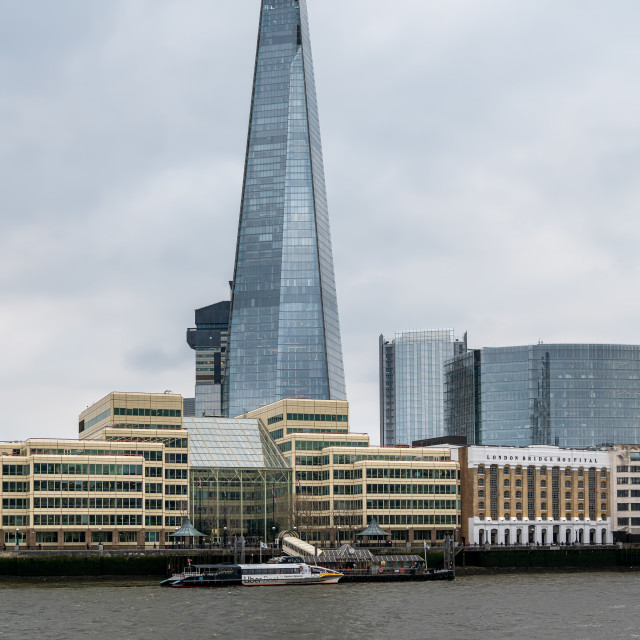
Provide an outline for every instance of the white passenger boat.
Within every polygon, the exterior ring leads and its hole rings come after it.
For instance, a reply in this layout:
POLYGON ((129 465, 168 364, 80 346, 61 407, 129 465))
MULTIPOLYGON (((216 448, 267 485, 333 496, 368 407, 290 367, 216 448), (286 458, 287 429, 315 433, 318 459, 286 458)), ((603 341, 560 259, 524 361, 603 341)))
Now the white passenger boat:
POLYGON ((180 588, 205 587, 249 586, 272 586, 295 585, 335 584, 343 577, 342 573, 319 566, 309 565, 303 562, 301 558, 283 558, 278 561, 261 564, 228 564, 206 565, 189 565, 184 572, 175 575, 163 581, 160 586, 180 588))

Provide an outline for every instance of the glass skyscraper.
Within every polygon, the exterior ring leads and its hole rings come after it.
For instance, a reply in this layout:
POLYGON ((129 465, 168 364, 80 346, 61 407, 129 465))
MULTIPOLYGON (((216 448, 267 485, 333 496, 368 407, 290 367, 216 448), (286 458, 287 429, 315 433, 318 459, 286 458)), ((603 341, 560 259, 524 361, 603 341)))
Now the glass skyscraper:
POLYGON ((470 444, 515 446, 544 445, 579 448, 592 447, 610 443, 640 443, 640 346, 604 344, 540 344, 536 345, 479 349, 458 356, 447 363, 445 369, 445 424, 447 435, 465 435, 470 444))
POLYGON ((260 20, 232 293, 229 345, 223 395, 225 415, 235 416, 284 398, 346 399, 339 324, 321 146, 306 4, 305 0, 262 0, 260 20))
POLYGON ((380 356, 380 446, 411 445, 414 441, 444 436, 443 398, 444 363, 462 350, 466 349, 465 342, 455 341, 453 328, 436 330, 396 332, 393 342, 386 341, 382 335, 379 342, 380 356))

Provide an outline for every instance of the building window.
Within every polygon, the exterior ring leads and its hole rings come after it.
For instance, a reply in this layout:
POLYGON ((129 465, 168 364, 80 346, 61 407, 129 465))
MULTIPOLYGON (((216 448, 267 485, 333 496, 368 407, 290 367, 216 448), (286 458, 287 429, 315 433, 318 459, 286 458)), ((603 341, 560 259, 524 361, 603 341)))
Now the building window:
POLYGON ((484 489, 480 489, 479 491, 478 489, 478 497, 480 498, 484 498, 485 496, 485 494, 484 489))
POLYGON ((510 492, 509 490, 505 490, 503 494, 503 496, 505 499, 509 499, 510 497, 510 492))
POLYGON ((509 502, 505 502, 503 506, 504 506, 504 510, 506 511, 510 509, 510 504, 509 502))
POLYGON ((578 498, 579 500, 583 500, 584 498, 584 493, 582 492, 578 492, 578 498))
POLYGON ((567 477, 571 477, 572 473, 570 468, 566 468, 565 471, 565 476, 567 477))
POLYGON ((546 480, 541 480, 540 483, 541 488, 546 488, 547 485, 546 480))
POLYGON ((514 485, 518 488, 521 488, 522 486, 522 480, 520 479, 516 479, 516 485, 514 485))
POLYGON ((571 481, 567 480, 566 482, 565 480, 565 488, 571 488, 571 481))
POLYGON ((479 465, 478 470, 478 475, 484 475, 485 473, 485 469, 484 465, 479 465))
POLYGON ((479 510, 483 510, 485 509, 485 505, 484 501, 480 501, 478 504, 478 506, 479 510))
POLYGON ((519 465, 517 468, 516 466, 516 475, 522 475, 522 469, 519 465))
POLYGON ((547 495, 546 491, 541 491, 541 499, 546 499, 547 497, 547 495))
POLYGON ((629 468, 628 465, 618 465, 617 468, 617 472, 620 473, 627 473, 629 472, 629 468))
MULTIPOLYGON (((565 510, 570 511, 572 507, 572 506, 570 502, 566 502, 565 505, 565 510)), ((567 516, 570 517, 570 516, 571 515, 567 516)))
POLYGON ((504 482, 503 483, 504 487, 508 487, 510 486, 510 482, 509 478, 504 478, 504 482))
POLYGON ((618 526, 628 526, 629 524, 629 518, 625 517, 623 518, 618 518, 618 526))

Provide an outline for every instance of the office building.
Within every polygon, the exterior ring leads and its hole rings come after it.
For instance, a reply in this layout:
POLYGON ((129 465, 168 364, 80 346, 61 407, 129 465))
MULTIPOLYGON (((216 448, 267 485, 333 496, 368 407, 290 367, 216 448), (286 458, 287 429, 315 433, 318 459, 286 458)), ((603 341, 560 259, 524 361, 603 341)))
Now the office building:
POLYGON ((189 447, 188 431, 183 428, 182 407, 182 396, 170 392, 160 393, 112 392, 83 411, 79 418, 80 441, 96 440, 106 442, 143 443, 161 443, 164 447, 162 458, 156 461, 152 468, 145 469, 145 499, 153 500, 152 505, 157 512, 155 522, 160 522, 160 516, 165 527, 174 528, 180 526, 189 509, 188 457, 189 447))
POLYGON ((445 426, 447 435, 465 436, 469 444, 516 446, 540 444, 572 448, 598 447, 605 444, 640 443, 640 346, 601 344, 540 344, 536 345, 479 349, 462 354, 447 363, 445 369, 445 426))
MULTIPOLYGON (((167 441, 105 438, 93 440, 30 439, 23 442, 0 442, 0 540, 8 546, 18 543, 22 548, 63 549, 96 549, 101 542, 105 548, 150 548, 165 545, 186 512, 187 494, 175 495, 173 478, 178 474, 186 479, 187 464, 175 464, 175 449, 167 441)), ((183 439, 186 447, 187 434, 177 431, 171 435, 183 439)))
POLYGON ((409 445, 414 441, 444 435, 443 398, 444 363, 466 349, 465 341, 455 341, 453 329, 396 332, 394 341, 388 342, 381 334, 379 342, 380 418, 380 446, 409 445))
POLYGON ((611 484, 610 455, 608 451, 579 450, 545 446, 513 447, 471 446, 457 449, 460 466, 462 498, 462 543, 510 545, 609 544, 613 541, 609 503, 611 484))
POLYGON ((355 534, 365 528, 374 517, 389 534, 389 539, 403 542, 428 541, 437 543, 460 526, 460 506, 458 465, 448 448, 371 447, 368 435, 349 432, 349 407, 346 401, 286 399, 251 412, 267 429, 293 472, 293 511, 294 523, 302 540, 322 546, 330 546, 355 540, 355 534))
POLYGON ((341 399, 346 398, 340 333, 320 135, 306 4, 306 0, 262 0, 261 12, 232 292, 229 346, 223 392, 224 414, 233 417, 284 398, 341 399))
POLYGON ((617 541, 635 543, 640 542, 640 444, 632 445, 619 445, 611 449, 611 470, 612 474, 611 489, 611 510, 614 533, 617 541))
MULTIPOLYGON (((195 352, 196 375, 194 408, 193 413, 189 412, 192 416, 222 416, 222 385, 224 380, 227 352, 229 321, 230 301, 223 301, 194 311, 196 327, 187 330, 187 343, 195 352)), ((190 408, 190 404, 185 402, 185 409, 190 408)))

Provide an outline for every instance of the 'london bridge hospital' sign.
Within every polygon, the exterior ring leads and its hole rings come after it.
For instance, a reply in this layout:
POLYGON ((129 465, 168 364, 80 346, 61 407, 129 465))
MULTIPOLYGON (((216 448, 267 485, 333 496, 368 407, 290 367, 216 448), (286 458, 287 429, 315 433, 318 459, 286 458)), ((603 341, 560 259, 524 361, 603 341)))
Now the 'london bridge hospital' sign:
POLYGON ((513 447, 471 446, 468 449, 468 460, 471 465, 502 463, 526 464, 540 466, 547 464, 579 466, 584 465, 593 465, 606 468, 610 468, 610 456, 608 451, 599 451, 568 449, 549 446, 513 447))

